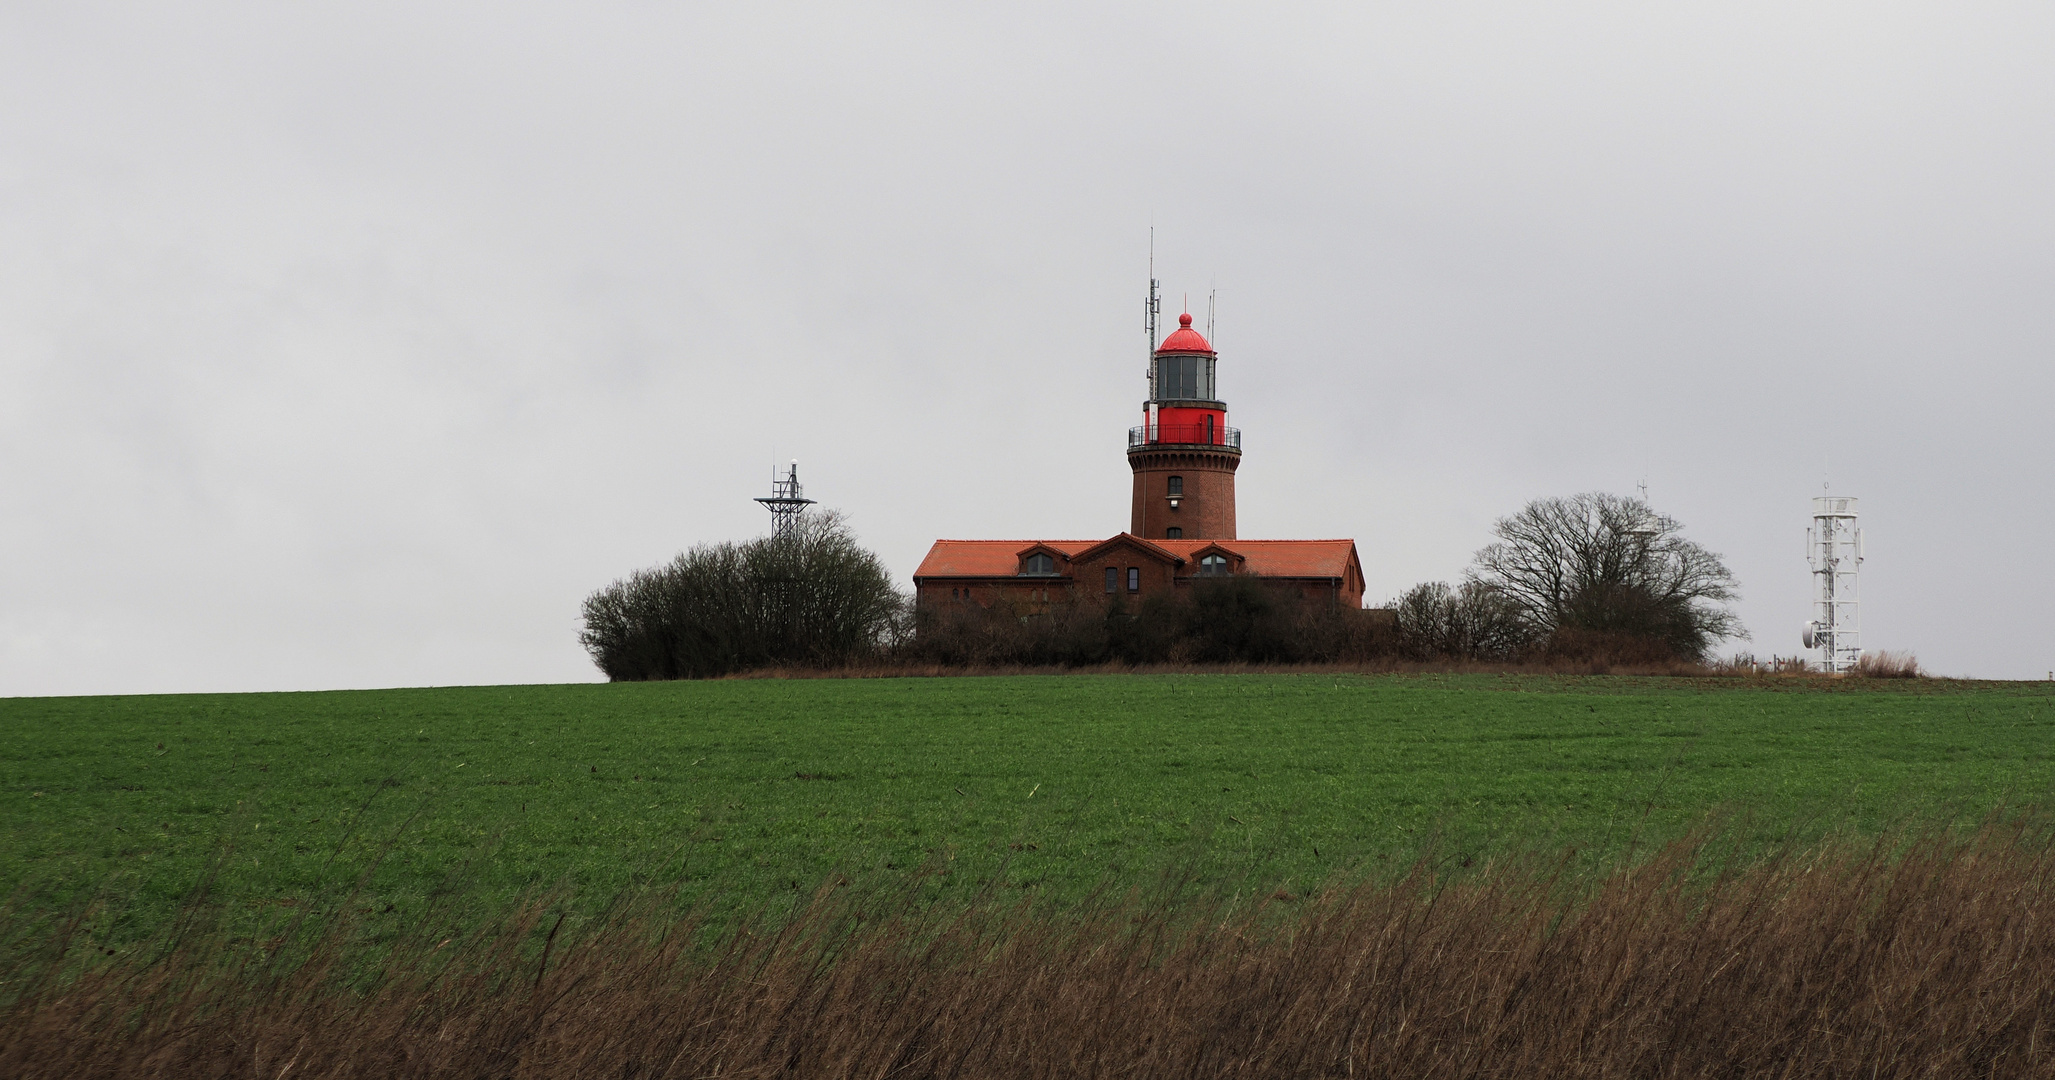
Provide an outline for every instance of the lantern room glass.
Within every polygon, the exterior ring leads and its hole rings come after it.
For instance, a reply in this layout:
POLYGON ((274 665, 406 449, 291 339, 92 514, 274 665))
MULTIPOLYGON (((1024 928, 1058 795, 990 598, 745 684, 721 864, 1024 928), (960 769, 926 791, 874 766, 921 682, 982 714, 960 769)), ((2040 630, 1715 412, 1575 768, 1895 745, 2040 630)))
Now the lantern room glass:
POLYGON ((1155 399, 1160 401, 1179 400, 1217 400, 1215 382, 1217 359, 1210 357, 1188 356, 1163 356, 1156 359, 1155 399))

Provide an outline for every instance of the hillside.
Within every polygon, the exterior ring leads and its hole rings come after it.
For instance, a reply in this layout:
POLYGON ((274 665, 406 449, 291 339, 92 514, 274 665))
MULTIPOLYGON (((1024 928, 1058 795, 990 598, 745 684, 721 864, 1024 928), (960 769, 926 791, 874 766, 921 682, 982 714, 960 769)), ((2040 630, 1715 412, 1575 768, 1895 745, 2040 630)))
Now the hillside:
POLYGON ((1153 889, 1168 873, 1209 889, 1304 887, 1336 874, 1373 873, 1430 851, 1453 867, 1506 851, 1566 852, 1592 866, 1710 819, 1749 846, 1910 821, 1975 820, 1997 806, 2045 802, 2055 781, 2055 688, 2046 684, 1894 683, 1463 676, 1245 675, 1092 675, 933 679, 738 681, 269 694, 0 700, 0 884, 22 909, 52 914, 100 896, 98 933, 124 939, 157 929, 203 879, 235 918, 254 919, 344 894, 375 919, 454 918, 557 887, 597 904, 636 884, 664 885, 730 910, 774 909, 835 875, 889 886, 915 875, 936 896, 1000 887, 1059 901, 1105 887, 1153 889))

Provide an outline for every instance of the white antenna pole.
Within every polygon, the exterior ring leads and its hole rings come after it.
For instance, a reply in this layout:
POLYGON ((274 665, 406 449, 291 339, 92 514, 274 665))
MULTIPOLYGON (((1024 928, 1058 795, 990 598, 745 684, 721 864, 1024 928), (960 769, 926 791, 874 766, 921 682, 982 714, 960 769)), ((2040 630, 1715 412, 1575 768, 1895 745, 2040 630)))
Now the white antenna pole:
POLYGON ((1207 328, 1206 335, 1208 342, 1217 352, 1218 346, 1215 327, 1217 304, 1217 287, 1210 289, 1209 294, 1207 328))

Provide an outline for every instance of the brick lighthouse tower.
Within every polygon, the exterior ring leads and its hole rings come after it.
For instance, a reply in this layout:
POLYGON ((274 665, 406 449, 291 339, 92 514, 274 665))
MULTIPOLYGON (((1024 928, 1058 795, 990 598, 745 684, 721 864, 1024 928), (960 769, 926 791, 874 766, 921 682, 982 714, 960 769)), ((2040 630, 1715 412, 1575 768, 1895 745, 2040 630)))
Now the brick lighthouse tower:
POLYGON ((1240 431, 1226 426, 1226 404, 1218 399, 1216 379, 1217 354, 1205 337, 1192 328, 1193 317, 1188 313, 1179 316, 1179 327, 1152 351, 1144 425, 1130 430, 1127 456, 1133 475, 1132 534, 1145 539, 1236 539, 1235 474, 1241 458, 1240 431))

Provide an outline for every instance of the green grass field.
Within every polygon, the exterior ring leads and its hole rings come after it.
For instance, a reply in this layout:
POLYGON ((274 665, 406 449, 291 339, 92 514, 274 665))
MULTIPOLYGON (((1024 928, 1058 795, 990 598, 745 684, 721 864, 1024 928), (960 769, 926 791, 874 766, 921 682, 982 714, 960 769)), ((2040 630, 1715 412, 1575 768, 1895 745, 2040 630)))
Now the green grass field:
POLYGON ((1747 843, 1982 816, 1995 806, 2045 804, 2055 781, 2055 687, 2047 684, 1890 683, 1476 676, 1242 675, 1081 676, 755 681, 266 694, 0 700, 0 878, 15 916, 51 914, 102 899, 101 932, 122 938, 155 931, 206 874, 229 911, 267 912, 349 892, 376 918, 399 920, 565 887, 594 905, 633 886, 659 885, 729 909, 773 908, 839 874, 865 882, 919 881, 940 896, 996 887, 1056 900, 1187 877, 1203 888, 1302 888, 1336 874, 1375 872, 1429 851, 1454 862, 1511 851, 1566 851, 1597 862, 1719 816, 1747 843))

